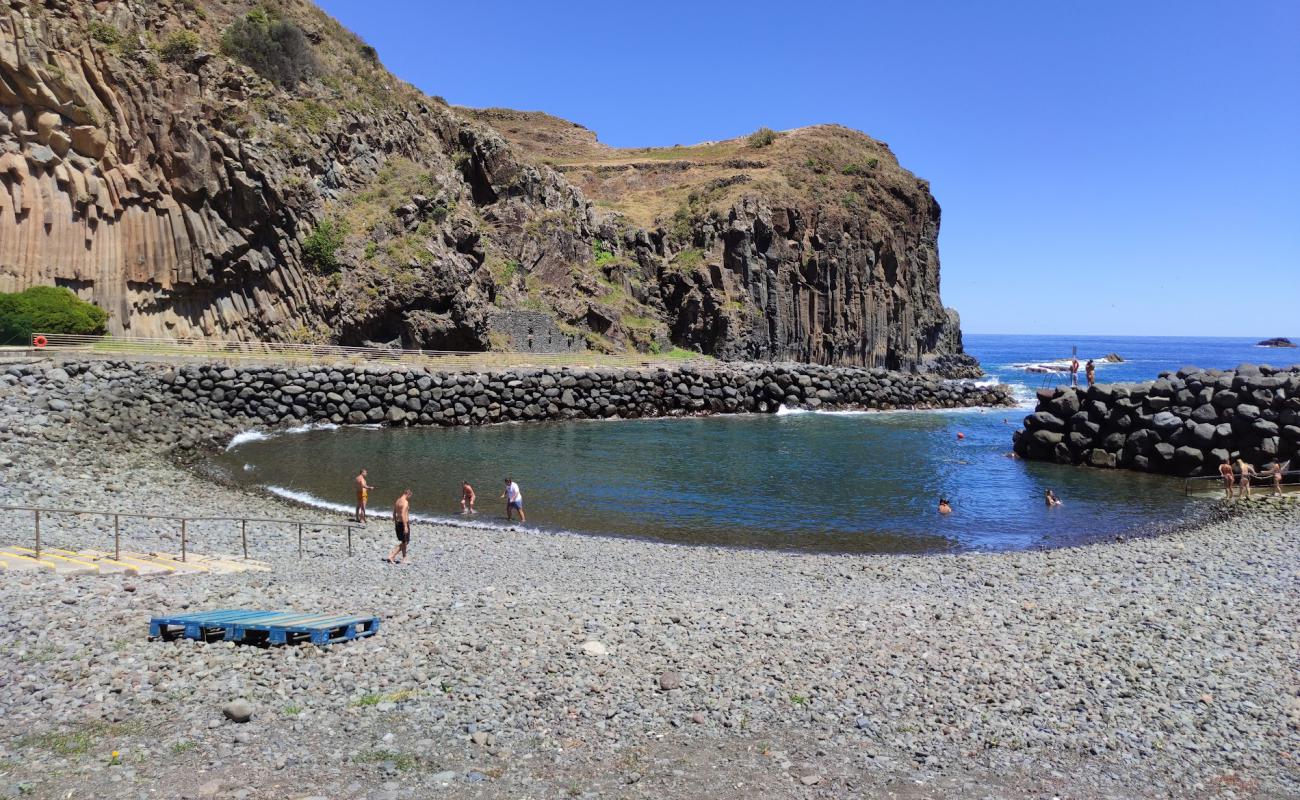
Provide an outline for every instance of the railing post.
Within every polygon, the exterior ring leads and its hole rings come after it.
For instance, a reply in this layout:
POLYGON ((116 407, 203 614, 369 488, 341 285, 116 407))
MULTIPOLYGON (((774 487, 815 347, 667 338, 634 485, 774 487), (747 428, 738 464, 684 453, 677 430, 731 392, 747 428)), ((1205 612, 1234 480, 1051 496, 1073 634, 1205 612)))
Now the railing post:
POLYGON ((302 544, 303 528, 302 523, 298 523, 298 555, 300 559, 302 556, 302 544))
POLYGON ((248 556, 246 533, 247 525, 247 519, 241 519, 241 541, 244 560, 247 560, 248 556))
POLYGON ((34 509, 35 519, 35 557, 39 560, 41 553, 40 521, 41 513, 39 509, 34 509))
POLYGON ((120 561, 120 518, 118 514, 114 514, 114 532, 115 552, 114 561, 120 561))
POLYGON ((181 524, 181 561, 185 562, 187 559, 186 553, 187 549, 187 520, 182 517, 181 524))
POLYGON ((348 557, 352 557, 352 526, 348 525, 347 528, 347 553, 348 557))

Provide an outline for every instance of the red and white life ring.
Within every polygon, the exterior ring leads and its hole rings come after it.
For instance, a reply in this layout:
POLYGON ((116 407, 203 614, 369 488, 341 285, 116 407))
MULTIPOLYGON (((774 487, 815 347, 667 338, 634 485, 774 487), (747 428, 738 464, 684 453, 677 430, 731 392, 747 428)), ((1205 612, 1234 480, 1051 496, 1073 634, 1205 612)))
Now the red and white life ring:
POLYGON ((36 335, 33 340, 33 344, 35 348, 40 349, 44 348, 48 343, 46 337, 42 335, 36 335))

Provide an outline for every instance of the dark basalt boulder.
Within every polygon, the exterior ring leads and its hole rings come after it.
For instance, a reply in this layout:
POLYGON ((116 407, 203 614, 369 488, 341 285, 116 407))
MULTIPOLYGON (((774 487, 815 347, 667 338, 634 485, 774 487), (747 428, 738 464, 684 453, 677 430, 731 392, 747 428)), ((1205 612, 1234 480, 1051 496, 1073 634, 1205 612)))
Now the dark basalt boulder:
POLYGON ((1295 348, 1298 346, 1286 337, 1276 337, 1263 340, 1257 343, 1257 346, 1276 348, 1295 348))

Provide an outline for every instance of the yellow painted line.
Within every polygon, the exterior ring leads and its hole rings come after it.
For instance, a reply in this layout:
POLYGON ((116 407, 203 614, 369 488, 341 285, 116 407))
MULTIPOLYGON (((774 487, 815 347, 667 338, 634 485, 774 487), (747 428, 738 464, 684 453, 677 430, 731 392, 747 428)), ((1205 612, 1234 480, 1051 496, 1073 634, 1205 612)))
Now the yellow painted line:
POLYGON ((209 564, 213 567, 226 572, 263 571, 270 572, 271 568, 267 565, 253 561, 246 562, 241 560, 223 558, 215 556, 197 556, 193 558, 201 563, 209 564))
MULTIPOLYGON (((46 550, 42 550, 41 555, 52 559, 56 559, 87 567, 97 572, 100 566, 92 562, 69 556, 61 556, 46 550)), ((15 547, 14 549, 28 552, 35 553, 35 550, 21 547, 15 547)), ((69 551, 60 551, 64 553, 69 551)))
MULTIPOLYGON (((140 566, 149 568, 154 571, 176 572, 175 568, 169 565, 155 562, 142 557, 138 557, 134 554, 124 553, 120 557, 121 561, 126 562, 134 562, 136 566, 134 568, 139 569, 140 566)), ((87 551, 91 553, 96 551, 87 551)))
POLYGON ((148 558, 155 559, 160 563, 167 563, 172 565, 177 569, 181 571, 200 572, 209 572, 210 568, 206 566, 187 559, 186 561, 181 561, 178 555, 152 553, 147 555, 148 558))
POLYGON ((30 566, 55 570, 55 564, 47 561, 20 554, 0 551, 0 563, 8 569, 10 560, 14 561, 24 566, 30 566))
POLYGON ((51 549, 53 553, 65 556, 74 559, 90 559, 92 563, 101 568, 105 566, 113 567, 134 575, 136 574, 136 567, 111 558, 105 553, 91 550, 78 552, 59 549, 51 549))

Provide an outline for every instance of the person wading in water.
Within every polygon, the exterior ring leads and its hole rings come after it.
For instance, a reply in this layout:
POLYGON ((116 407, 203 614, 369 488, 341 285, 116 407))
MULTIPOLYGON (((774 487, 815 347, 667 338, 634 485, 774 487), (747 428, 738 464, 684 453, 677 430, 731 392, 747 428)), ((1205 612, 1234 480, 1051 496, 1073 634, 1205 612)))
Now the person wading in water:
POLYGON ((477 513, 474 507, 476 495, 472 487, 467 481, 462 481, 461 502, 462 514, 475 514, 477 513))
POLYGON ((409 500, 412 495, 412 490, 408 488, 399 496, 393 507, 393 517, 395 531, 398 543, 393 549, 386 560, 392 563, 401 563, 405 561, 409 564, 408 547, 411 536, 411 531, 409 517, 409 500))
POLYGON ((356 490, 357 502, 355 517, 356 522, 360 524, 367 524, 366 511, 366 507, 368 499, 368 492, 376 487, 369 485, 367 481, 367 470, 363 467, 354 480, 356 490))
POLYGON ((512 511, 518 511, 520 522, 526 522, 522 501, 522 495, 519 486, 508 476, 505 480, 505 489, 501 497, 506 499, 506 513, 508 522, 512 519, 512 511))

